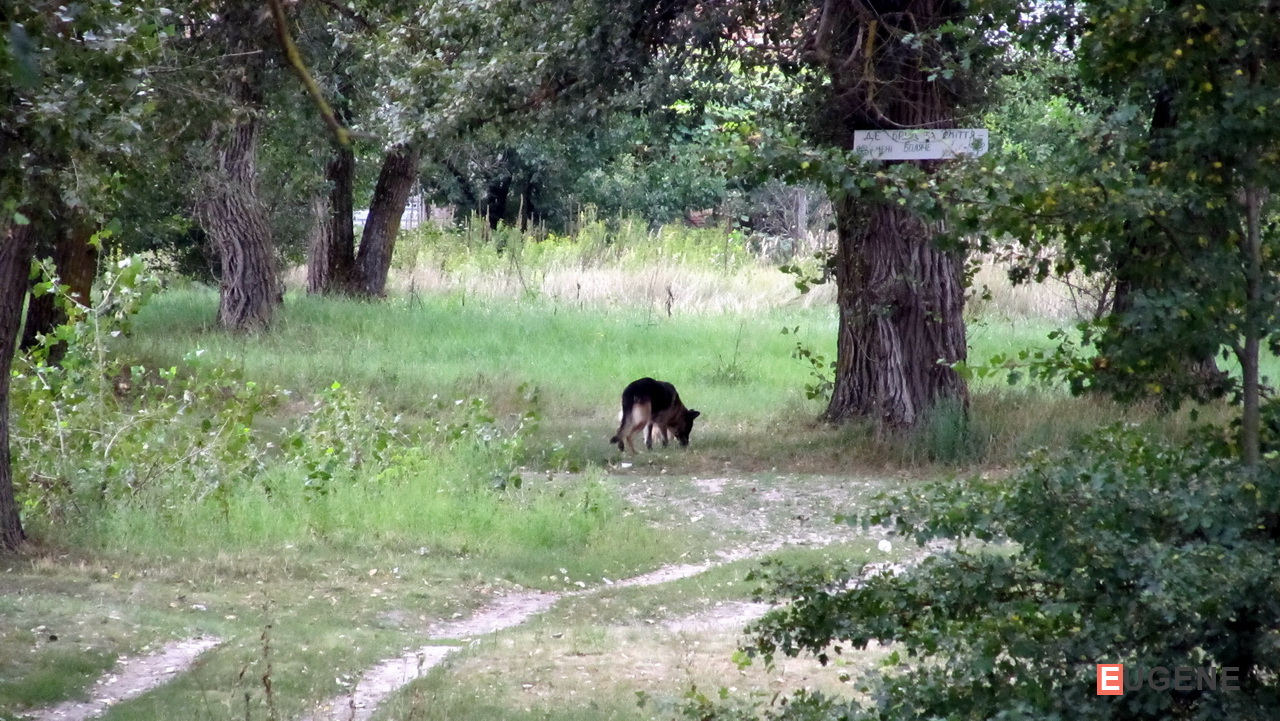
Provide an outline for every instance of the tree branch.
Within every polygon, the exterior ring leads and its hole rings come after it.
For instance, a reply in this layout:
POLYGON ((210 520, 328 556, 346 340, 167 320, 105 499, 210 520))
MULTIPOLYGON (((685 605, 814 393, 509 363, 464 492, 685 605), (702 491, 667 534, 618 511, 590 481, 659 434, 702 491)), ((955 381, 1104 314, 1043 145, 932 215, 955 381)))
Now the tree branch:
POLYGON ((338 119, 332 108, 325 99, 319 86, 308 71, 294 42, 288 28, 284 10, 279 0, 268 0, 274 22, 276 34, 288 62, 303 83, 316 105, 326 124, 333 133, 338 144, 345 147, 350 145, 353 135, 338 119))

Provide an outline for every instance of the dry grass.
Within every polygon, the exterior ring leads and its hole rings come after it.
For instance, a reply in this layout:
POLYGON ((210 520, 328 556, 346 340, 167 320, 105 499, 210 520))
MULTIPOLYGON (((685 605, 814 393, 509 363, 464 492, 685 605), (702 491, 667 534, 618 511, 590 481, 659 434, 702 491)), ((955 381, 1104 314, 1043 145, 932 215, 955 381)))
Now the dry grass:
POLYGON ((1029 319, 1053 321, 1065 325, 1074 323, 1081 319, 1081 306, 1085 301, 1074 296, 1068 286, 1054 279, 1041 283, 1027 283, 1015 285, 1009 280, 1007 267, 997 262, 994 258, 986 256, 971 280, 971 291, 966 311, 969 317, 983 317, 987 319, 1022 320, 1029 319))
POLYGON ((394 292, 411 293, 463 294, 495 298, 512 298, 532 295, 551 300, 555 304, 576 307, 631 308, 646 307, 658 314, 698 312, 715 314, 746 313, 781 307, 826 307, 834 303, 834 286, 824 284, 803 295, 795 287, 793 278, 768 265, 760 264, 737 268, 731 272, 683 266, 676 260, 661 260, 638 269, 617 265, 595 265, 557 264, 537 269, 525 269, 512 265, 477 273, 474 269, 450 270, 420 266, 408 271, 394 272, 389 282, 394 292))

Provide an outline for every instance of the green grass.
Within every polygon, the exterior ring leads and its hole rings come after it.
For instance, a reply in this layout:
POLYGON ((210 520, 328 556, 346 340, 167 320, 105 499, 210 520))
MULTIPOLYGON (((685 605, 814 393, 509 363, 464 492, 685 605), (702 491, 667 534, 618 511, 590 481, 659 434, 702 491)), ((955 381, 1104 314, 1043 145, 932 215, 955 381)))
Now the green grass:
POLYGON ((834 319, 829 311, 779 311, 752 318, 691 315, 670 318, 653 316, 638 308, 626 312, 550 307, 546 302, 429 296, 412 303, 400 298, 379 304, 290 295, 277 326, 268 334, 232 338, 210 327, 217 298, 210 289, 188 288, 165 293, 139 315, 136 334, 122 351, 152 365, 170 365, 195 348, 238 359, 249 377, 299 390, 318 390, 336 380, 359 388, 405 411, 420 409, 433 396, 485 395, 496 401, 511 400, 522 383, 538 384, 556 410, 567 414, 615 415, 616 397, 628 380, 647 375, 671 380, 684 388, 689 404, 713 406, 722 418, 741 416, 799 394, 804 371, 789 355, 796 337, 780 335, 784 325, 801 325, 800 340, 810 345, 833 344, 834 319))
MULTIPOLYGON (((687 404, 703 412, 692 437, 699 454, 669 453, 659 458, 674 471, 705 472, 728 465, 748 472, 786 466, 806 473, 866 468, 1008 464, 1038 445, 1060 443, 1119 418, 1147 419, 1152 413, 1092 398, 1076 399, 1059 389, 1009 387, 1002 375, 971 384, 972 412, 967 422, 957 409, 940 408, 936 417, 912 434, 884 435, 867 423, 831 428, 817 422, 824 402, 805 398, 804 385, 813 381, 811 366, 791 356, 797 341, 830 359, 834 357, 834 309, 783 307, 747 316, 725 313, 656 315, 642 308, 564 308, 545 299, 468 298, 450 294, 372 303, 289 295, 275 329, 268 334, 234 337, 211 328, 217 296, 210 289, 188 287, 165 293, 145 309, 123 351, 149 365, 170 365, 195 348, 236 359, 250 378, 311 394, 337 380, 387 404, 411 420, 422 417, 440 400, 483 396, 501 413, 521 411, 527 386, 538 389, 543 422, 528 460, 534 467, 582 467, 616 461, 618 454, 605 442, 615 429, 619 389, 629 380, 646 375, 674 381, 687 404)), ((976 324, 970 335, 972 364, 1031 346, 1047 347, 1052 323, 1024 319, 976 324)))
POLYGON ((435 669, 422 680, 413 684, 411 689, 387 701, 373 717, 374 721, 398 721, 402 719, 417 719, 425 721, 639 721, 652 718, 651 714, 638 707, 634 698, 564 699, 553 706, 513 705, 502 697, 496 697, 492 687, 469 680, 462 681, 445 669, 435 669))
MULTIPOLYGON (((198 633, 226 639, 175 684, 110 710, 109 719, 266 717, 263 678, 270 663, 276 710, 285 717, 302 713, 373 663, 420 641, 429 622, 471 612, 494 593, 526 588, 569 590, 692 559, 754 539, 739 517, 693 520, 692 507, 735 504, 743 515, 771 505, 793 516, 807 511, 763 498, 765 491, 812 507, 813 524, 836 511, 823 493, 834 483, 878 488, 918 477, 1012 465, 1034 447, 1061 444, 1119 418, 1144 423, 1176 437, 1190 426, 1189 416, 1071 396, 1059 389, 1010 387, 999 377, 972 384, 968 418, 959 407, 944 407, 911 433, 884 433, 864 422, 833 426, 818 421, 824 401, 805 398, 814 368, 791 355, 798 342, 829 360, 835 356, 835 308, 796 301, 749 303, 753 285, 772 271, 733 259, 734 273, 717 275, 711 246, 698 246, 700 277, 683 278, 704 293, 751 271, 738 296, 702 306, 686 297, 668 313, 661 300, 587 302, 547 285, 511 296, 467 290, 399 293, 379 303, 290 295, 270 332, 234 337, 215 328, 216 291, 190 284, 166 290, 145 308, 117 349, 122 358, 151 367, 179 366, 192 350, 227 359, 251 381, 292 391, 292 398, 254 421, 253 436, 278 440, 336 380, 363 405, 377 400, 403 416, 408 442, 385 469, 351 469, 316 493, 303 469, 264 452, 265 471, 223 479, 209 494, 175 476, 131 495, 86 501, 67 515, 30 516, 35 546, 0 570, 16 592, 0 596, 0 714, 75 696, 118 655, 198 633), (648 375, 675 382, 687 404, 702 411, 690 446, 624 456, 606 442, 616 427, 619 392, 629 380, 648 375), (483 398, 507 436, 491 443, 475 440, 474 398, 483 398), (641 481, 655 487, 670 508, 632 508, 623 500, 641 481), (434 425, 465 423, 471 436, 452 440, 434 425), (719 495, 703 491, 697 479, 733 479, 719 495), (511 431, 527 412, 538 422, 511 431)), ((727 644, 672 650, 632 628, 649 617, 696 611, 703 604, 746 598, 745 561, 659 588, 611 590, 563 602, 554 613, 461 658, 460 667, 500 669, 478 681, 441 669, 406 691, 380 718, 637 718, 652 715, 634 706, 637 679, 608 678, 599 697, 552 695, 527 704, 503 673, 507 638, 522 656, 518 668, 545 683, 580 658, 593 675, 610 676, 613 645, 634 646, 635 653, 685 653, 724 662, 727 644), (544 645, 559 654, 554 668, 539 666, 535 652, 544 645)), ((1048 343, 1049 322, 1015 314, 970 325, 971 363, 1048 343)), ((482 254, 462 271, 549 280, 553 267, 515 268, 511 259, 482 254)), ((865 543, 785 553, 788 562, 866 557, 865 543)), ((687 682, 733 671, 717 667, 662 681, 669 711, 687 682)), ((177 419, 165 432, 191 440, 195 417, 177 419)), ((549 246, 526 251, 531 264, 568 250, 549 246)), ((649 276, 632 258, 619 263, 637 284, 649 276)))

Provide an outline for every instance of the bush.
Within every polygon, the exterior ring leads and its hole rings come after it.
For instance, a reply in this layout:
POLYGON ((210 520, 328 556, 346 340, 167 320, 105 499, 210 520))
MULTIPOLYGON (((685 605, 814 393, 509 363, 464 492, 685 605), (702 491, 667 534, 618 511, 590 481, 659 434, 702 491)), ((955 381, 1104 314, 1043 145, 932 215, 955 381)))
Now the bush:
POLYGON ((791 603, 758 623, 748 655, 816 653, 820 659, 874 642, 894 645, 882 674, 870 684, 877 702, 871 705, 807 698, 805 719, 821 708, 821 718, 1108 719, 1267 719, 1279 717, 1277 624, 1280 612, 1280 463, 1249 470, 1224 455, 1213 433, 1203 443, 1175 446, 1151 440, 1129 428, 1114 426, 1061 453, 1040 453, 1014 478, 932 483, 887 498, 862 523, 886 523, 922 544, 945 541, 948 548, 904 572, 860 578, 861 569, 771 569, 765 574, 776 597, 791 603), (1119 696, 1096 696, 1096 667, 1100 663, 1123 663, 1127 674, 1156 667, 1238 667, 1240 690, 1156 690, 1146 685, 1119 696))

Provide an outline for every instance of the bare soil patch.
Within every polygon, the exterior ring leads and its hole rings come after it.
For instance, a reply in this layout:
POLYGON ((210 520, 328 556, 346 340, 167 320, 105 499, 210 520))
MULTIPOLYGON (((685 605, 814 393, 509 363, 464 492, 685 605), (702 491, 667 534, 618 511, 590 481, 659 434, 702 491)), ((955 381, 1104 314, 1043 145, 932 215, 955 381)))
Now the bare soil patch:
POLYGON ((83 721, 102 715, 114 704, 140 695, 174 678, 191 667, 199 655, 222 642, 219 638, 206 637, 176 641, 168 644, 156 652, 145 656, 119 658, 114 669, 93 684, 88 701, 69 701, 34 712, 29 716, 36 721, 83 721))

